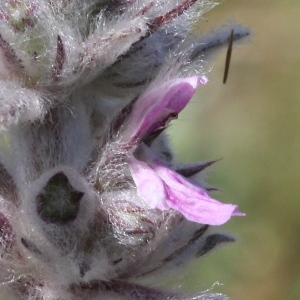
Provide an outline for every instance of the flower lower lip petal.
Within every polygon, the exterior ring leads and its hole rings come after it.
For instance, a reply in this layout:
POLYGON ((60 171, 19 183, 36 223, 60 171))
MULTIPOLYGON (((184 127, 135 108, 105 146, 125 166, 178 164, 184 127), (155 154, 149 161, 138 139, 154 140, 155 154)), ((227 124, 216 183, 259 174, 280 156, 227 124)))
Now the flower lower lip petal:
POLYGON ((132 175, 137 187, 137 191, 139 196, 146 201, 151 208, 166 209, 169 207, 166 204, 166 193, 163 181, 153 171, 146 163, 139 161, 135 158, 131 158, 130 165, 131 165, 132 175))
POLYGON ((225 223, 233 216, 244 216, 238 209, 236 205, 228 204, 224 204, 210 197, 205 190, 191 183, 182 176, 158 160, 153 152, 145 145, 141 145, 139 149, 139 155, 145 162, 132 158, 130 162, 133 178, 136 184, 139 196, 144 199, 151 208, 157 208, 162 210, 171 208, 179 212, 191 221, 203 224, 214 225, 220 225, 225 223))
POLYGON ((220 225, 226 222, 233 216, 241 215, 238 210, 236 205, 228 204, 224 204, 216 200, 209 197, 205 190, 188 182, 184 177, 155 160, 151 165, 154 170, 162 179, 166 185, 168 197, 167 203, 169 207, 175 209, 181 213, 189 220, 203 224, 216 225, 220 225))
POLYGON ((203 224, 214 225, 221 225, 225 223, 233 216, 239 216, 243 214, 237 212, 238 210, 236 205, 228 204, 224 204, 213 199, 209 197, 205 197, 198 194, 194 194, 187 190, 185 194, 179 193, 175 191, 168 187, 168 199, 167 203, 169 207, 174 209, 178 211, 184 215, 188 220, 203 224))

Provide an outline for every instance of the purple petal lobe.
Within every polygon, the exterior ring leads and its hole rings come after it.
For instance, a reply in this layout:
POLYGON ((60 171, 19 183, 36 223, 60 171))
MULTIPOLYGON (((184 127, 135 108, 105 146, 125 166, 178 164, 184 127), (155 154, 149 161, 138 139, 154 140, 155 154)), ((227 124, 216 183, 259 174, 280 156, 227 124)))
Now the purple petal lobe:
POLYGON ((187 218, 188 220, 203 224, 216 225, 220 225, 225 223, 233 216, 243 216, 244 214, 239 211, 236 205, 219 203, 221 202, 213 199, 201 188, 192 184, 183 177, 160 162, 153 154, 150 149, 142 146, 140 150, 141 155, 146 161, 145 163, 134 158, 130 159, 132 175, 137 187, 138 195, 146 201, 151 208, 157 208, 162 210, 171 208, 179 212, 187 218))
POLYGON ((150 164, 152 168, 161 179, 165 182, 165 186, 168 197, 167 201, 168 206, 180 212, 189 220, 203 224, 216 225, 220 225, 226 222, 233 216, 239 216, 243 215, 238 209, 236 205, 219 203, 221 202, 213 199, 202 189, 192 184, 179 174, 160 163, 157 159, 150 164))
POLYGON ((122 138, 122 142, 128 142, 139 141, 160 127, 164 126, 182 110, 189 102, 199 84, 205 84, 208 80, 203 76, 201 77, 194 77, 171 80, 159 86, 159 87, 150 89, 140 96, 136 102, 129 117, 125 122, 123 126, 122 138))
POLYGON ((160 210, 168 209, 166 202, 167 196, 164 184, 160 177, 150 168, 148 164, 138 160, 134 158, 131 158, 130 162, 132 174, 133 179, 137 187, 137 192, 140 197, 145 200, 150 207, 153 208, 162 209, 160 210))

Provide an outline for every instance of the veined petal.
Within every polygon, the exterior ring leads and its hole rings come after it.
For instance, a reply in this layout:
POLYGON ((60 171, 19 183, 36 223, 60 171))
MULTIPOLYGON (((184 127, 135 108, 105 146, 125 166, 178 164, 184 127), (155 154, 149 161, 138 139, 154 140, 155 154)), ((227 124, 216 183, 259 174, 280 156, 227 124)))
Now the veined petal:
POLYGON ((135 103, 129 116, 123 125, 122 138, 122 142, 129 142, 138 141, 142 139, 158 128, 164 126, 182 110, 188 103, 192 97, 196 89, 199 84, 205 84, 207 81, 206 77, 202 76, 203 77, 193 77, 171 80, 161 85, 157 88, 150 89, 140 96, 135 103))
POLYGON ((130 162, 133 178, 136 184, 138 195, 146 201, 151 208, 157 208, 162 210, 171 208, 181 213, 187 219, 194 222, 211 225, 220 225, 225 223, 233 216, 243 216, 244 214, 239 211, 237 205, 228 204, 224 204, 210 197, 204 189, 191 183, 182 176, 158 160, 154 153, 145 145, 141 144, 139 148, 137 154, 143 161, 141 161, 135 158, 131 158, 130 162))
POLYGON ((239 211, 237 205, 228 204, 224 204, 210 197, 203 189, 188 182, 185 178, 161 163, 156 159, 149 164, 158 176, 164 181, 167 194, 167 206, 180 212, 189 220, 203 224, 216 225, 220 225, 225 223, 233 216, 243 216, 244 214, 239 211))
POLYGON ((137 192, 140 197, 146 201, 148 205, 152 208, 157 208, 163 210, 168 208, 167 203, 166 205, 167 196, 164 184, 160 177, 153 171, 147 163, 138 160, 132 157, 130 161, 132 177, 137 187, 137 192))

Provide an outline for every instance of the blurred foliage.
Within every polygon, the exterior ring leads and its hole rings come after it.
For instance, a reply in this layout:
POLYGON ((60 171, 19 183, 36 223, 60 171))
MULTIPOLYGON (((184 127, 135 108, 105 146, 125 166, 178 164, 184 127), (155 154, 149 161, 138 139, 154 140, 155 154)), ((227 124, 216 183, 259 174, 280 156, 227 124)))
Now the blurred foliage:
POLYGON ((206 177, 206 181, 212 186, 217 186, 221 191, 212 195, 223 202, 236 203, 247 216, 243 218, 234 218, 223 228, 238 236, 239 242, 221 249, 194 264, 185 279, 185 287, 199 290, 199 286, 204 290, 209 289, 217 281, 224 285, 212 290, 223 292, 236 300, 300 300, 300 240, 299 236, 300 222, 299 176, 300 172, 300 71, 300 37, 299 24, 300 2, 296 0, 251 0, 226 0, 205 16, 200 22, 200 28, 207 28, 233 20, 252 29, 253 35, 249 43, 234 46, 227 85, 222 84, 226 51, 224 50, 213 63, 213 71, 208 75, 210 82, 204 87, 200 87, 193 101, 173 124, 170 131, 171 141, 178 155, 178 159, 185 162, 223 158, 206 177))

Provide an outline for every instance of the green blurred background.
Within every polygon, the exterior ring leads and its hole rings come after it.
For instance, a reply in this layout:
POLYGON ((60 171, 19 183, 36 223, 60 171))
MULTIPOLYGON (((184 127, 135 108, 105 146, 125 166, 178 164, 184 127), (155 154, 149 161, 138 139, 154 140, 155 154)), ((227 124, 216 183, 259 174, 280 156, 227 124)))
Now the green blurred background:
POLYGON ((223 228, 239 236, 239 242, 220 249, 194 264, 185 279, 184 287, 197 291, 209 289, 216 281, 224 284, 213 290, 227 293, 232 299, 243 300, 300 300, 300 200, 299 196, 300 158, 300 0, 227 0, 205 15, 200 25, 213 28, 233 20, 252 29, 253 35, 248 44, 234 46, 227 85, 222 85, 226 49, 224 49, 212 64, 214 68, 208 76, 211 81, 204 87, 200 87, 193 101, 173 124, 170 131, 171 141, 179 160, 186 162, 222 158, 208 175, 207 182, 220 188, 219 193, 213 193, 214 197, 224 202, 237 203, 242 211, 248 215, 243 218, 234 218, 223 228))

